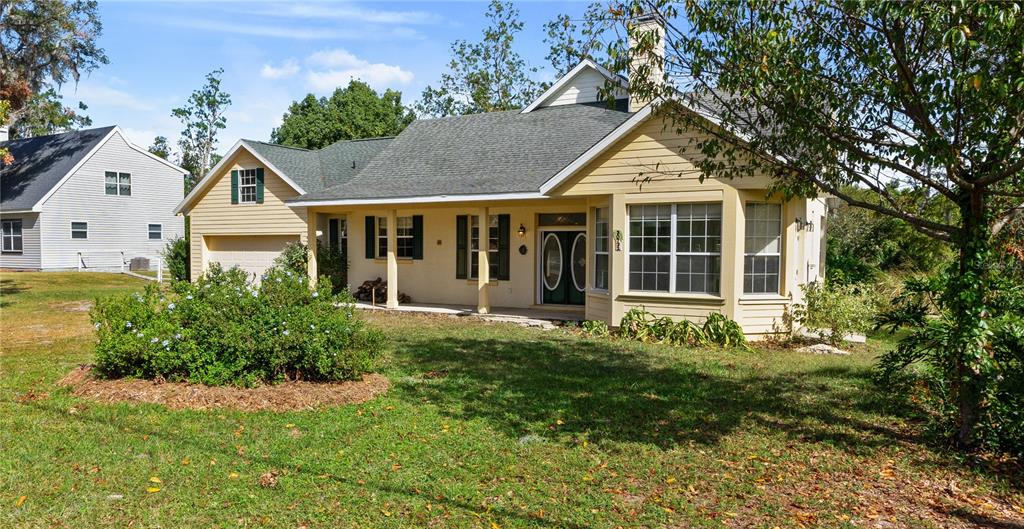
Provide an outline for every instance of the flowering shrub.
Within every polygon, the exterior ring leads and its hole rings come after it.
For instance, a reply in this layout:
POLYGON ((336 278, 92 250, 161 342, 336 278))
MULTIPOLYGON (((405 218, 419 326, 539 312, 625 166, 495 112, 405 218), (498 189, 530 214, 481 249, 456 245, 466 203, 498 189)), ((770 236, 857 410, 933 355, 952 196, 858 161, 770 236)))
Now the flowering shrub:
POLYGON ((322 381, 357 379, 370 369, 383 344, 382 335, 357 319, 350 297, 333 295, 329 279, 319 282, 315 290, 310 289, 305 276, 277 267, 269 270, 258 287, 247 284, 245 273, 235 268, 226 271, 213 264, 210 271, 195 283, 177 282, 166 292, 151 284, 144 292, 99 299, 91 315, 99 337, 96 370, 105 377, 161 378, 214 385, 253 385, 291 379, 322 381))

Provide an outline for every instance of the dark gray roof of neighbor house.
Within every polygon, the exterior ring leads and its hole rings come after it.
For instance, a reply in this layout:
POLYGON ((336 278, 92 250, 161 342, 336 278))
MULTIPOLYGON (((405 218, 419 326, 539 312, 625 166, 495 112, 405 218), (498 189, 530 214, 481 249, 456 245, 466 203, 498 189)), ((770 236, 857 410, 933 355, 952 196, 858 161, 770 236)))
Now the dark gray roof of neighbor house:
POLYGON ((412 197, 419 196, 537 192, 541 185, 628 119, 631 114, 602 106, 581 104, 542 108, 523 114, 518 110, 414 121, 350 181, 307 194, 295 200, 317 200, 412 197))
POLYGON ((348 181, 393 139, 389 137, 355 140, 342 140, 317 151, 251 140, 242 140, 245 144, 276 167, 308 193, 317 192, 326 187, 340 184, 348 181))
POLYGON ((112 126, 44 136, 0 142, 0 146, 9 150, 14 159, 14 163, 10 165, 0 165, 0 210, 6 211, 29 210, 45 195, 115 127, 112 126))

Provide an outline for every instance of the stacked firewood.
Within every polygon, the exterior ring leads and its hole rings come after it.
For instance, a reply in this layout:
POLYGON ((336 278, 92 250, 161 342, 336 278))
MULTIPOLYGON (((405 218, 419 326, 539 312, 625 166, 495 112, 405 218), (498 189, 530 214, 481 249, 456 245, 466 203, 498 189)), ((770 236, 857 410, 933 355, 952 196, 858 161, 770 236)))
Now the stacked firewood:
MULTIPOLYGON (((387 299, 387 282, 379 277, 373 280, 364 281, 353 293, 353 297, 357 300, 365 302, 374 302, 380 304, 386 303, 387 299)), ((411 297, 404 293, 399 292, 398 297, 399 303, 412 303, 411 297)))

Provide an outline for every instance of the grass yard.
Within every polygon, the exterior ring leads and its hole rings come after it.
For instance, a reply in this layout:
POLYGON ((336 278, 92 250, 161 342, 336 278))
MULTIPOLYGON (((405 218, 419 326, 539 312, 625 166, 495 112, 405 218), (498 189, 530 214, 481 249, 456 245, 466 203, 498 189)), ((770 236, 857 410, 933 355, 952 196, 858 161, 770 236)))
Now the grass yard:
POLYGON ((0 273, 0 527, 527 527, 955 527, 1024 528, 1024 494, 1019 470, 967 466, 923 440, 913 403, 897 402, 870 381, 873 352, 867 347, 851 357, 824 357, 785 351, 704 351, 580 338, 568 332, 535 330, 452 318, 374 313, 366 315, 391 336, 391 348, 380 368, 394 383, 388 395, 368 403, 308 412, 171 411, 156 405, 101 405, 72 397, 54 384, 76 365, 91 361, 93 340, 87 301, 108 292, 143 288, 144 281, 113 274, 0 273))

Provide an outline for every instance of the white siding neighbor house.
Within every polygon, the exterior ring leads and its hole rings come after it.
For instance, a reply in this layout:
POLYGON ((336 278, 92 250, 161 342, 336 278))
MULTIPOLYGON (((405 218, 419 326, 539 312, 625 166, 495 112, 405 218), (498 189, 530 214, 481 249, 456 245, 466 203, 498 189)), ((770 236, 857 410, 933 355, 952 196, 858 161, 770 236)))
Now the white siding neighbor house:
POLYGON ((15 158, 11 165, 0 165, 0 243, 0 269, 55 270, 68 269, 101 270, 119 269, 135 257, 149 258, 153 266, 168 240, 185 235, 183 219, 174 213, 175 205, 182 200, 185 170, 131 143, 115 126, 0 142, 15 158))

